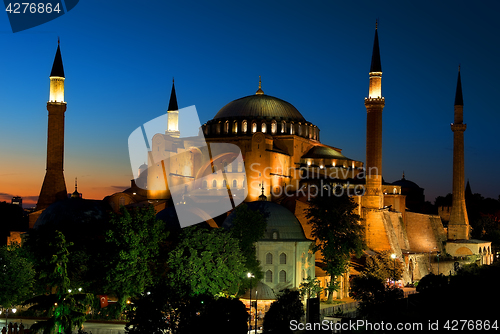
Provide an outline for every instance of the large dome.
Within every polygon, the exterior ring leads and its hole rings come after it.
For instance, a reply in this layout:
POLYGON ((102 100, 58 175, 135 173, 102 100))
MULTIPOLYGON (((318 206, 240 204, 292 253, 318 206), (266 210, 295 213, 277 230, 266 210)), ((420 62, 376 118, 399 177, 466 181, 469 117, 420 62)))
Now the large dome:
POLYGON ((233 101, 227 104, 215 115, 214 119, 243 118, 253 119, 256 118, 270 118, 288 120, 293 121, 306 122, 306 121, 299 111, 291 104, 278 98, 263 94, 261 95, 251 95, 233 101))

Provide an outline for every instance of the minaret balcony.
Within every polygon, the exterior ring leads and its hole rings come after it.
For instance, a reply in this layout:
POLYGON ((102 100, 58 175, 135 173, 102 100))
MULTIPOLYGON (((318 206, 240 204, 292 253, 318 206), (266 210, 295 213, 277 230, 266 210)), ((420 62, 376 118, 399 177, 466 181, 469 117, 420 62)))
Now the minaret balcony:
POLYGON ((452 131, 454 132, 458 131, 463 132, 466 130, 466 124, 456 124, 452 123, 451 126, 452 131))

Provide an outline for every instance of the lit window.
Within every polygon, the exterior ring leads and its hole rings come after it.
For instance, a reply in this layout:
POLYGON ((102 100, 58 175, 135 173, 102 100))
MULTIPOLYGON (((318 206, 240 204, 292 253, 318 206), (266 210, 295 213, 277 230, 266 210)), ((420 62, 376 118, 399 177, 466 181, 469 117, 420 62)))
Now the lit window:
POLYGON ((247 132, 247 122, 245 119, 242 123, 242 132, 245 133, 247 132))
POLYGON ((266 123, 262 123, 261 126, 261 130, 264 134, 266 131, 266 123))
POLYGON ((229 132, 229 121, 226 121, 225 124, 224 128, 226 129, 224 129, 226 134, 227 133, 229 132))
POLYGON ((286 129, 286 122, 284 121, 282 121, 281 133, 285 133, 286 129))
POLYGON ((277 125, 276 121, 273 121, 271 125, 271 131, 274 135, 276 133, 277 129, 277 125))
POLYGON ((257 124, 256 123, 252 123, 252 133, 255 133, 257 130, 257 124))
POLYGON ((277 240, 278 238, 278 232, 276 231, 275 230, 272 234, 272 238, 273 240, 277 240))

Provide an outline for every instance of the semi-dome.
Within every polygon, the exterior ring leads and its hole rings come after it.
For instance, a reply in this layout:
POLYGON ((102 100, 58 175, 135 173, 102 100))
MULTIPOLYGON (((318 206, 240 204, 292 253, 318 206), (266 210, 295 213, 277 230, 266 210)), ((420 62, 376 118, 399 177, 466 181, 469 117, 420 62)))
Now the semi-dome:
MULTIPOLYGON (((302 226, 294 214, 284 207, 276 203, 264 201, 248 202, 247 204, 248 208, 255 211, 259 211, 266 216, 267 225, 264 237, 260 240, 277 240, 282 241, 286 240, 291 241, 303 241, 308 240, 305 236, 302 226)), ((235 216, 235 211, 227 217, 222 226, 225 228, 230 229, 232 225, 232 221, 235 216)))
POLYGON ((259 118, 273 118, 275 119, 302 122, 306 121, 299 111, 291 104, 285 101, 275 97, 263 94, 257 95, 257 94, 241 98, 228 103, 215 115, 214 120, 218 119, 241 118, 246 118, 250 119, 259 118))

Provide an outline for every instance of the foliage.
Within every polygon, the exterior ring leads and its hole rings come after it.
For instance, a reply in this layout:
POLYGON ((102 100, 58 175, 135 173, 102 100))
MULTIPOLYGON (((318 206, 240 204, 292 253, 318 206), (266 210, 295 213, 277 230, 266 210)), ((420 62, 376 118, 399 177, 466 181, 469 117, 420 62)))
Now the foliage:
POLYGON ((178 299, 174 291, 166 285, 160 285, 151 289, 151 294, 145 294, 132 300, 133 302, 127 314, 130 320, 126 326, 126 334, 161 334, 165 333, 186 334, 207 332, 207 329, 216 329, 218 333, 225 333, 229 334, 238 333, 247 333, 247 313, 244 305, 239 300, 222 297, 218 298, 208 295, 200 295, 178 299))
POLYGON ((417 292, 430 291, 434 291, 442 288, 448 285, 448 279, 443 274, 437 275, 430 273, 422 278, 419 282, 417 288, 416 287, 417 292))
POLYGON ((404 297, 403 290, 392 286, 385 286, 382 280, 374 276, 368 275, 353 277, 351 287, 351 293, 354 299, 358 300, 360 304, 359 310, 365 315, 381 312, 383 304, 394 302, 404 297))
POLYGON ((306 216, 309 220, 308 223, 312 225, 312 235, 317 241, 313 248, 314 252, 321 251, 325 265, 325 270, 331 277, 331 282, 328 288, 329 292, 328 300, 331 301, 333 296, 332 292, 338 289, 339 286, 337 278, 348 271, 350 260, 350 254, 354 254, 359 257, 365 247, 364 238, 364 226, 360 223, 361 219, 360 216, 354 213, 357 205, 347 194, 339 194, 332 192, 311 199, 310 206, 306 212, 306 216))
POLYGON ((222 229, 213 229, 207 230, 194 226, 183 229, 181 240, 177 247, 169 253, 167 264, 169 268, 167 275, 167 282, 182 298, 202 294, 207 294, 212 296, 236 294, 242 281, 247 273, 243 264, 244 258, 238 245, 238 241, 222 229))
POLYGON ((155 276, 151 269, 159 252, 160 243, 165 239, 164 223, 156 218, 155 208, 138 208, 130 212, 122 207, 119 215, 112 215, 105 239, 106 243, 106 251, 102 269, 106 274, 106 282, 104 289, 107 293, 116 295, 118 299, 118 314, 123 311, 128 297, 138 295, 146 290, 144 289, 153 283, 155 276))
POLYGON ((235 209, 234 214, 235 215, 232 221, 232 226, 229 232, 231 236, 239 241, 239 246, 244 258, 243 263, 247 272, 254 274, 254 279, 243 281, 239 292, 244 292, 245 290, 256 286, 257 282, 263 278, 263 272, 261 268, 260 263, 257 258, 256 253, 255 243, 264 236, 265 230, 267 225, 266 218, 261 212, 252 210, 244 203, 243 203, 235 209))
POLYGON ((403 263, 397 259, 392 259, 389 251, 383 251, 370 256, 366 259, 366 263, 365 268, 362 273, 364 275, 370 275, 375 277, 379 279, 383 282, 393 279, 396 281, 401 279, 404 271, 403 263))
POLYGON ((306 280, 305 278, 302 283, 300 283, 299 287, 300 295, 302 296, 306 296, 306 298, 316 298, 318 294, 319 293, 324 289, 320 287, 320 282, 317 278, 313 278, 309 275, 306 280))
POLYGON ((290 326, 290 321, 295 320, 300 321, 300 319, 304 314, 304 310, 299 291, 293 291, 286 288, 281 295, 279 295, 277 300, 271 304, 269 309, 265 315, 263 325, 264 333, 292 333, 290 326))
POLYGON ((14 245, 0 247, 0 305, 4 308, 9 308, 20 303, 33 292, 34 278, 35 273, 31 262, 18 244, 12 244, 14 245))
POLYGON ((85 320, 86 307, 90 301, 92 295, 83 293, 72 293, 71 286, 67 271, 68 257, 69 255, 68 248, 71 244, 66 242, 64 235, 59 231, 54 231, 54 236, 48 245, 47 254, 52 254, 51 258, 42 258, 40 264, 44 269, 40 274, 40 278, 48 283, 47 289, 48 293, 42 294, 25 301, 25 304, 31 304, 30 310, 41 311, 51 317, 47 320, 38 322, 30 327, 34 330, 43 330, 44 334, 51 333, 54 329, 58 333, 63 333, 70 334, 75 327, 80 328, 85 320))

